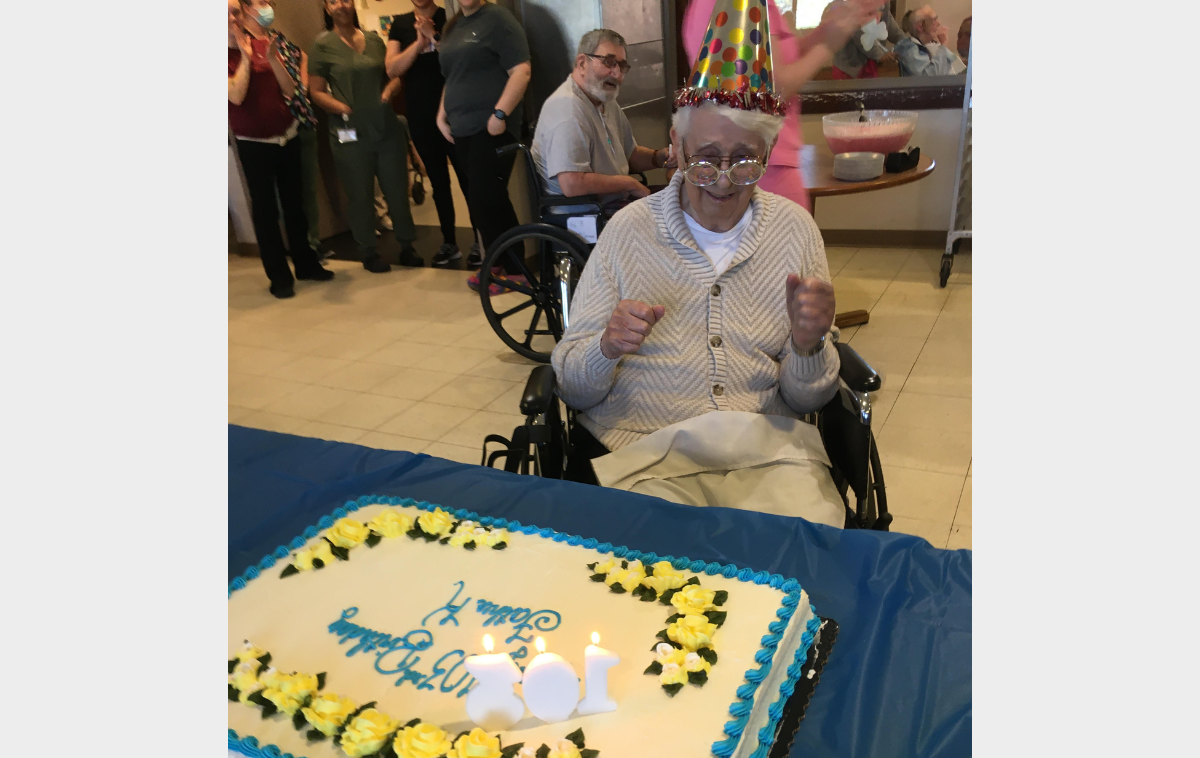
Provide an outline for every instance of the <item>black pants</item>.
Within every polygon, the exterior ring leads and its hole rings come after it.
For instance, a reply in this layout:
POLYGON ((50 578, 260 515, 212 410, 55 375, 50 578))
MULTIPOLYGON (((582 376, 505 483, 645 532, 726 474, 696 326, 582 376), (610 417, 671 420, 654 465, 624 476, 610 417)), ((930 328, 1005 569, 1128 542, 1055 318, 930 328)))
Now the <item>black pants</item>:
POLYGON ((250 195, 253 225, 264 269, 273 286, 293 284, 294 278, 287 262, 288 253, 280 231, 278 205, 282 207, 290 252, 297 274, 303 276, 321 267, 316 252, 309 246, 307 221, 303 208, 301 153, 300 139, 294 138, 284 146, 237 139, 238 152, 250 195))
MULTIPOLYGON (((485 250, 501 235, 519 223, 508 194, 508 184, 512 169, 515 152, 503 157, 497 155, 497 148, 517 142, 508 132, 493 137, 485 130, 476 134, 464 137, 454 136, 460 164, 466 167, 467 181, 466 197, 473 223, 480 233, 485 250)), ((514 263, 504 262, 505 273, 515 274, 520 272, 514 263)))
POLYGON ((452 165, 463 194, 467 196, 469 183, 457 150, 444 137, 436 124, 436 110, 428 113, 411 108, 410 102, 408 122, 411 139, 424 165, 431 185, 433 201, 438 215, 441 230, 445 244, 456 244, 456 216, 452 194, 448 161, 452 165))

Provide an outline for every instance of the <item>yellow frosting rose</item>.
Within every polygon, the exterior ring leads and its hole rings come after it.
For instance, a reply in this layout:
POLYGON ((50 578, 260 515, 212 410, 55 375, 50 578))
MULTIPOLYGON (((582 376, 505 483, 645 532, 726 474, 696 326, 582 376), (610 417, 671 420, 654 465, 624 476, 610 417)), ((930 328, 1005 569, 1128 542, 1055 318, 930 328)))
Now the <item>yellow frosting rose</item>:
POLYGON ((434 512, 426 512, 418 516, 417 523, 423 531, 429 534, 440 536, 444 536, 450 533, 453 526, 453 518, 446 512, 439 508, 435 508, 434 512))
POLYGON ((579 749, 574 743, 567 739, 563 739, 558 742, 556 747, 550 750, 548 758, 582 758, 579 749))
POLYGON ((259 658, 266 654, 266 651, 254 645, 248 641, 244 641, 242 648, 235 654, 235 658, 240 662, 244 662, 259 658))
POLYGON ((358 758, 375 753, 383 746, 386 740, 399 726, 398 721, 373 708, 368 708, 354 718, 347 726, 341 737, 341 749, 351 758, 358 758))
POLYGON ((499 758, 501 754, 499 738, 490 736, 479 727, 475 727, 467 734, 459 737, 453 748, 452 758, 499 758))
POLYGON ((686 580, 683 573, 674 569, 671 563, 664 561, 653 564, 654 574, 642 580, 642 585, 650 588, 660 595, 667 590, 676 589, 684 586, 686 580))
POLYGON ((685 657, 688 653, 687 651, 673 646, 665 642, 659 643, 656 649, 656 661, 664 666, 670 663, 683 666, 685 657))
POLYGON ((308 674, 293 674, 282 678, 277 688, 286 693, 295 695, 302 699, 307 696, 315 693, 318 689, 318 679, 316 675, 308 674))
POLYGON ((669 639, 681 645, 689 652, 694 652, 699 649, 712 647, 712 636, 717 628, 715 624, 709 622, 704 615, 687 615, 667 627, 667 634, 669 639))
POLYGON ((594 567, 592 568, 593 574, 603 574, 607 575, 617 564, 614 558, 611 557, 604 561, 596 563, 594 567))
POLYGON ((635 588, 646 578, 644 571, 639 562, 634 562, 629 564, 629 568, 621 568, 617 566, 610 570, 605 579, 605 583, 611 586, 614 584, 619 584, 627 591, 631 591, 635 588), (635 569, 634 563, 638 564, 635 569))
POLYGON ((293 560, 293 565, 302 572, 314 569, 313 562, 314 559, 320 559, 324 565, 328 565, 335 560, 330 547, 329 543, 322 539, 317 541, 312 547, 301 550, 297 552, 293 560))
POLYGON ((662 685, 685 684, 688 682, 687 672, 679 665, 675 663, 664 664, 659 680, 662 685))
POLYGON ((346 517, 337 521, 327 531, 325 536, 336 546, 348 549, 355 547, 363 542, 369 535, 368 529, 363 523, 353 519, 346 517))
POLYGON ((401 536, 412 529, 413 521, 411 517, 400 513, 394 509, 386 509, 377 514, 366 524, 370 530, 386 538, 393 538, 401 536))
POLYGON ((393 749, 399 758, 438 758, 451 751, 453 746, 446 732, 433 724, 420 723, 412 727, 406 727, 396 735, 393 745, 393 749))
POLYGON ((508 534, 507 530, 501 529, 497 530, 489 530, 484 540, 487 547, 493 547, 502 542, 507 542, 508 534))
POLYGON ((264 669, 258 676, 258 681, 266 688, 278 688, 280 684, 287 678, 287 675, 282 673, 272 666, 264 669))
POLYGON ((264 688, 262 692, 262 696, 274 704, 278 710, 283 712, 290 716, 294 715, 303 703, 303 698, 293 693, 287 693, 278 689, 268 688, 264 688))
POLYGON ((249 704, 248 696, 264 687, 258 680, 256 672, 260 664, 257 660, 252 659, 241 663, 236 666, 233 673, 229 677, 229 681, 232 686, 239 691, 239 700, 244 704, 249 704))
POLYGON ((310 725, 328 736, 332 736, 346 719, 357 707, 353 701, 334 694, 327 693, 316 696, 309 705, 301 710, 310 725))
POLYGON ((705 589, 697 585, 688 585, 675 592, 671 598, 671 603, 680 614, 702 614, 706 611, 717 608, 713 603, 716 594, 714 590, 705 589))
POLYGON ((453 547, 462 547, 469 543, 474 543, 476 539, 475 535, 469 530, 462 530, 460 529, 451 536, 447 544, 453 547))

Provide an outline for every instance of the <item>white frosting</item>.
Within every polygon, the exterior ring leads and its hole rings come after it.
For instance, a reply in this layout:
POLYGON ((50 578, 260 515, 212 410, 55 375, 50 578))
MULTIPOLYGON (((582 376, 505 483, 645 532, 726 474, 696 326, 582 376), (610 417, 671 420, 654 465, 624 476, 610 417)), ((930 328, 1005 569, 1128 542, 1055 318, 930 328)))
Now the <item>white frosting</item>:
MULTIPOLYGON (((335 693, 361 704, 374 700, 377 708, 403 723, 417 716, 454 734, 472 727, 466 715, 465 698, 455 696, 469 680, 454 651, 482 655, 482 635, 491 633, 497 652, 517 650, 523 642, 505 643, 513 632, 513 624, 482 626, 491 616, 478 612, 478 601, 561 613, 561 623, 551 631, 526 630, 528 655, 517 662, 524 667, 537 654, 532 637, 544 636, 548 650, 566 658, 580 672, 584 672, 584 652, 593 631, 600 633, 604 647, 619 655, 622 662, 608 671, 608 695, 618 703, 617 710, 546 725, 529 714, 501 736, 502 744, 555 745, 576 728, 584 729, 588 747, 612 758, 643 755, 707 758, 713 743, 727 739, 723 731, 747 670, 759 668, 754 659, 785 594, 767 585, 699 574, 702 587, 729 592, 726 621, 713 637, 719 658, 703 687, 687 685, 672 698, 662 690, 658 677, 642 673, 655 659, 655 637, 675 608, 608 591, 607 585, 591 581, 587 564, 609 558, 593 550, 510 531, 506 551, 480 547, 472 551, 403 537, 382 540, 374 549, 362 544, 350 551, 350 561, 336 561, 325 568, 279 579, 284 560, 229 598, 229 651, 239 650, 247 638, 272 655, 271 664, 283 672, 326 673, 325 693, 335 693), (411 668, 430 675, 440 657, 447 673, 432 680, 433 689, 418 690, 412 680, 395 685, 402 675, 377 672, 377 651, 345 655, 360 639, 344 642, 327 628, 353 606, 359 610, 349 622, 397 638, 418 629, 417 638, 434 640, 411 668), (453 599, 460 580, 465 585, 453 604, 466 602, 450 621, 447 612, 433 613, 453 599), (459 685, 440 691, 442 682, 459 685)), ((758 731, 764 726, 812 612, 805 593, 785 631, 769 674, 756 691, 755 703, 734 758, 749 756, 758 746, 758 731)), ((275 743, 282 751, 309 758, 345 758, 328 740, 310 744, 282 713, 263 721, 260 708, 229 702, 229 726, 242 737, 254 735, 261 746, 275 743)), ((371 505, 350 515, 364 523, 384 507, 371 505)), ((395 669, 404 652, 394 652, 378 661, 384 670, 395 669)), ((416 508, 399 508, 415 518, 416 508)))

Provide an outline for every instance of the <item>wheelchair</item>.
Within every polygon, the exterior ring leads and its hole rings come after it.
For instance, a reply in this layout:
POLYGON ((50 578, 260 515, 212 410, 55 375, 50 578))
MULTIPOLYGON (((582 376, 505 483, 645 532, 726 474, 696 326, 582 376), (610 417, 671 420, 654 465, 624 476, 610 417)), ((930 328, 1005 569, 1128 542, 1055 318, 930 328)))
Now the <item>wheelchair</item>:
POLYGON ((549 363, 551 352, 567 327, 567 304, 592 248, 582 237, 566 228, 570 217, 595 216, 597 236, 615 209, 593 195, 569 197, 541 194, 542 183, 530 151, 524 144, 516 143, 498 149, 501 156, 520 151, 523 155, 528 184, 535 196, 531 205, 540 220, 512 228, 496 239, 485 254, 479 276, 482 307, 489 324, 506 346, 524 357, 542 363, 549 363), (493 276, 492 269, 508 263, 508 271, 523 275, 529 284, 493 276), (493 283, 502 291, 497 295, 490 294, 493 283))
MULTIPOLYGON (((846 511, 845 527, 887 531, 893 519, 888 511, 881 464, 871 429, 871 403, 869 393, 880 389, 881 377, 849 345, 834 343, 840 358, 839 388, 837 393, 820 411, 804 419, 816 425, 831 463, 831 474, 846 511)), ((510 439, 496 434, 485 437, 481 465, 492 467, 501 459, 505 471, 595 484, 587 453, 579 443, 577 411, 564 405, 556 393, 556 380, 553 368, 549 365, 533 367, 520 402, 520 410, 527 420, 514 430, 510 439), (500 445, 489 454, 489 445, 500 445)))

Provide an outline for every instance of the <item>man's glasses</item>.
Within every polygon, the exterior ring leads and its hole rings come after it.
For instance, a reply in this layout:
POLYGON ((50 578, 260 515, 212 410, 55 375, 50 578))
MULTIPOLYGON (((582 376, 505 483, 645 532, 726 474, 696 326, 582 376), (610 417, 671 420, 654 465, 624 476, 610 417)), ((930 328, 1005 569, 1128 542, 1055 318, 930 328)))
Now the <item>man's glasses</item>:
POLYGON ((607 68, 611 70, 618 67, 623 74, 630 70, 631 66, 626 60, 618 60, 614 54, 610 54, 603 56, 592 54, 584 54, 589 57, 600 61, 607 68))
POLYGON ((693 185, 703 187, 716 184, 722 175, 727 175, 730 182, 736 185, 745 186, 752 185, 761 179, 765 172, 764 162, 756 158, 743 158, 737 159, 727 156, 722 156, 714 159, 702 156, 687 156, 685 151, 684 158, 686 166, 683 170, 684 177, 693 185), (730 163, 729 168, 721 169, 720 164, 730 163))

